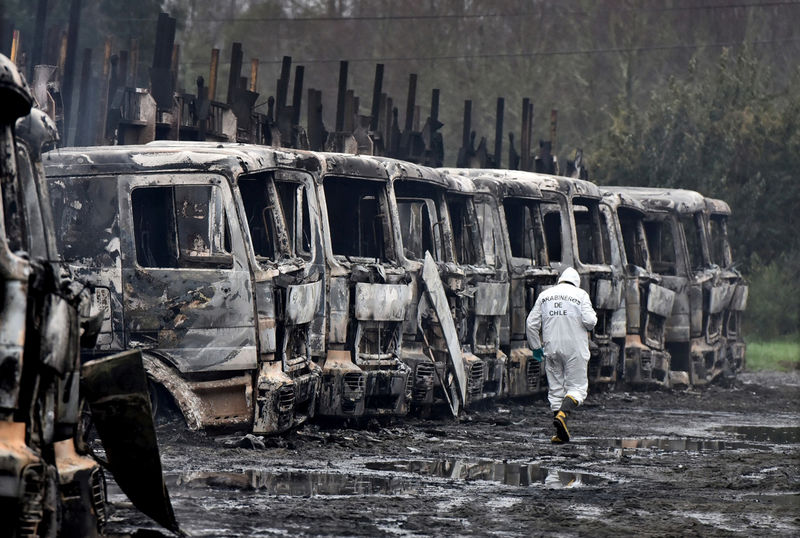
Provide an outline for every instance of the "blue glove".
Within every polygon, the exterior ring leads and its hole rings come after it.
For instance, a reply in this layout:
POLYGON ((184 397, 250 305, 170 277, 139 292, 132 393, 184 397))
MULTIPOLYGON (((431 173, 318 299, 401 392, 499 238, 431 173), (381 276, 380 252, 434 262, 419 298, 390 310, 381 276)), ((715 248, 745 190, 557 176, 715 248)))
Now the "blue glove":
POLYGON ((536 362, 542 362, 544 358, 543 350, 542 348, 538 348, 533 350, 533 357, 536 362))

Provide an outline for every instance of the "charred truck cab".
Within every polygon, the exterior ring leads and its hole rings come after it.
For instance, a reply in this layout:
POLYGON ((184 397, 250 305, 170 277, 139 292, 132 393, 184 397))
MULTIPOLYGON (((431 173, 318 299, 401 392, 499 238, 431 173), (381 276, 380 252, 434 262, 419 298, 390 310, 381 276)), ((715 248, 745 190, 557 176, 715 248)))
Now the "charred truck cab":
POLYGON ((327 309, 326 354, 322 364, 323 378, 318 407, 319 415, 345 417, 403 415, 407 414, 410 396, 409 369, 403 361, 402 327, 412 294, 406 270, 400 262, 394 221, 391 217, 387 172, 374 159, 346 154, 320 153, 313 158, 319 159, 320 170, 316 177, 316 189, 325 230, 324 238, 325 260, 327 267, 327 309))
MULTIPOLYGON (((57 255, 54 225, 41 161, 43 148, 58 141, 55 124, 44 112, 34 109, 16 122, 16 145, 12 128, 14 115, 30 107, 30 99, 12 63, 0 54, 0 99, 3 103, 0 134, 0 296, 0 496, 0 511, 3 515, 3 535, 24 536, 96 536, 102 534, 106 523, 104 475, 99 463, 87 455, 80 418, 82 403, 94 404, 92 397, 85 394, 85 383, 92 380, 80 362, 79 346, 93 346, 100 320, 89 313, 91 298, 85 286, 63 270, 57 255)), ((126 412, 111 408, 106 416, 121 428, 137 432, 136 453, 112 450, 113 441, 101 432, 109 467, 121 488, 136 506, 172 531, 179 531, 163 482, 150 409, 142 411, 130 398, 149 404, 147 393, 134 391, 127 379, 127 392, 122 395, 117 384, 106 385, 108 400, 125 401, 126 412), (125 472, 137 477, 136 484, 124 479, 125 472)), ((106 371, 118 373, 119 360, 112 358, 106 371)), ((145 377, 140 361, 129 370, 145 377)), ((93 412, 92 416, 100 431, 101 417, 93 412)))
POLYGON ((536 181, 546 203, 542 206, 545 235, 550 263, 560 271, 567 266, 573 266, 581 276, 581 286, 589 295, 598 318, 590 340, 590 357, 588 375, 590 384, 613 384, 617 378, 620 347, 618 342, 625 338, 625 303, 623 289, 622 266, 615 262, 616 236, 611 234, 612 226, 608 213, 602 211, 601 204, 602 195, 597 185, 585 180, 540 174, 525 174, 525 181, 536 181))
POLYGON ((41 171, 41 146, 56 139, 55 125, 45 114, 31 107, 33 101, 30 91, 12 62, 0 54, 0 195, 0 511, 3 515, 3 535, 55 535, 63 528, 68 534, 97 535, 105 523, 103 479, 102 471, 95 461, 76 452, 75 438, 79 416, 79 311, 83 294, 82 285, 62 277, 55 253, 54 232, 41 171))
POLYGON ((542 363, 534 361, 526 337, 526 319, 539 293, 556 282, 559 273, 550 264, 547 250, 542 210, 543 196, 536 182, 518 180, 528 173, 511 171, 462 169, 456 172, 471 177, 476 187, 476 204, 488 263, 506 270, 509 274, 508 305, 500 325, 500 349, 508 356, 503 396, 512 397, 528 396, 546 391, 547 383, 542 363), (490 253, 494 253, 496 260, 489 258, 490 253))
POLYGON ((652 269, 644 222, 646 216, 644 205, 626 194, 605 192, 601 208, 612 225, 619 245, 618 254, 623 271, 626 314, 626 335, 623 343, 623 361, 618 368, 619 379, 633 386, 647 386, 652 385, 669 386, 670 357, 665 347, 666 323, 672 311, 675 293, 660 285, 661 279, 652 269))
POLYGON ((142 348, 147 373, 155 385, 168 391, 191 429, 242 426, 264 434, 284 431, 313 415, 320 374, 310 357, 309 327, 316 311, 323 276, 313 257, 314 230, 307 240, 313 245, 308 259, 297 254, 302 248, 302 226, 290 227, 284 203, 302 199, 299 194, 280 192, 274 181, 259 181, 274 174, 277 156, 273 150, 251 146, 192 143, 165 143, 145 146, 80 148, 53 151, 44 156, 55 220, 61 232, 58 241, 59 253, 81 278, 94 285, 94 307, 103 312, 103 323, 97 346, 89 355, 98 357, 129 348, 142 348), (262 240, 271 244, 259 251, 250 240, 249 219, 259 219, 268 230, 262 240), (241 198, 239 180, 248 190, 248 206, 241 198), (252 209, 253 200, 269 200, 271 205, 252 209))
POLYGON ((705 384, 721 373, 724 361, 724 344, 722 336, 722 318, 735 289, 721 280, 719 267, 711 265, 705 223, 706 200, 699 193, 689 190, 633 187, 612 187, 608 191, 626 194, 642 203, 647 212, 645 227, 653 270, 661 276, 663 286, 675 292, 675 296, 671 315, 666 324, 666 347, 671 356, 670 384, 688 386, 705 384))
POLYGON ((475 201, 474 185, 470 179, 430 168, 383 158, 382 162, 392 178, 392 190, 403 248, 403 261, 415 278, 413 309, 409 310, 405 333, 410 351, 405 358, 415 373, 414 404, 425 408, 443 396, 455 412, 457 404, 467 406, 478 401, 499 396, 504 389, 506 356, 500 349, 500 327, 507 308, 508 284, 505 266, 487 264, 487 259, 497 260, 495 253, 485 253, 475 201))
POLYGON ((722 332, 725 345, 725 372, 729 375, 739 372, 745 367, 745 360, 746 346, 742 332, 742 314, 746 307, 749 288, 743 276, 735 267, 728 235, 728 223, 731 213, 729 205, 724 200, 705 198, 709 246, 709 251, 712 263, 720 268, 722 281, 733 289, 728 307, 723 311, 722 322, 722 332))

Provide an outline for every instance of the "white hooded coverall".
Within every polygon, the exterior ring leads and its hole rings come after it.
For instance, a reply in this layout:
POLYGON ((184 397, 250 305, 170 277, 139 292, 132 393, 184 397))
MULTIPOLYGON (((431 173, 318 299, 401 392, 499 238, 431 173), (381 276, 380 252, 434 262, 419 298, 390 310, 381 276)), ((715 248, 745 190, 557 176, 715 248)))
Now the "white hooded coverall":
POLYGON ((587 365, 590 357, 588 332, 593 329, 598 320, 587 292, 580 288, 580 278, 576 270, 570 267, 561 274, 557 285, 544 291, 540 294, 527 318, 526 333, 529 345, 533 349, 543 348, 545 359, 545 368, 549 386, 548 395, 551 410, 556 411, 560 410, 563 399, 568 395, 576 400, 579 405, 583 403, 588 391, 587 365))

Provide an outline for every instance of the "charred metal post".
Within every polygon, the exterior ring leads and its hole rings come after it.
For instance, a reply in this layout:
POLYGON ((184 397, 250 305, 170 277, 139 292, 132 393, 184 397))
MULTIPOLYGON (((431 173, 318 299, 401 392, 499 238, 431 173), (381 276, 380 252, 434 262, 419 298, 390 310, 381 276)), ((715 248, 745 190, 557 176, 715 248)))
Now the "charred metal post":
POLYGON ((287 107, 287 103, 291 72, 291 56, 284 56, 282 60, 281 71, 280 76, 277 82, 275 106, 274 123, 280 134, 280 140, 272 140, 272 144, 288 147, 292 146, 292 137, 291 116, 287 107))
POLYGON ((105 138, 106 130, 106 121, 108 109, 109 79, 111 68, 111 56, 112 42, 110 37, 107 37, 104 46, 104 52, 102 69, 100 82, 98 88, 99 93, 97 101, 97 118, 95 144, 103 146, 106 142, 105 138))
POLYGON ((404 134, 407 136, 412 132, 413 128, 416 95, 417 75, 412 73, 409 77, 408 93, 407 98, 405 118, 404 134))
POLYGON ((62 71, 62 90, 64 106, 66 108, 65 131, 69 130, 69 124, 75 116, 72 114, 74 79, 74 75, 76 68, 76 58, 78 43, 78 37, 81 15, 81 0, 72 0, 70 11, 67 35, 66 50, 64 67, 62 71))
POLYGON ((493 158, 495 168, 502 168, 501 161, 502 163, 502 147, 503 131, 504 109, 504 98, 501 97, 497 99, 496 118, 495 141, 494 155, 493 158))
POLYGON ((87 145, 91 144, 93 139, 91 127, 92 108, 90 104, 91 92, 91 72, 92 50, 91 48, 84 49, 78 109, 77 128, 74 138, 75 145, 87 145))
POLYGON ((382 86, 383 80, 384 64, 376 64, 375 76, 374 81, 371 114, 370 132, 376 133, 378 129, 380 110, 382 86))
POLYGON ((234 42, 232 46, 231 57, 231 62, 229 75, 226 101, 229 105, 233 104, 234 100, 235 91, 238 86, 241 75, 241 69, 243 56, 242 43, 234 42))
POLYGON ((257 84, 259 65, 259 60, 256 58, 251 58, 251 65, 250 88, 249 88, 251 92, 257 92, 257 84))
POLYGON ((293 130, 298 130, 300 126, 301 109, 304 78, 304 66, 298 65, 295 69, 295 75, 292 105, 292 126, 293 130))
POLYGON ((42 63, 42 57, 44 44, 47 8, 47 0, 38 0, 35 25, 31 60, 28 67, 28 78, 32 81, 34 66, 42 63))
POLYGON ((528 171, 529 151, 529 131, 528 127, 530 106, 529 98, 523 98, 522 111, 522 118, 520 142, 520 149, 521 153, 519 166, 520 170, 528 171))
POLYGON ((335 129, 336 133, 344 131, 344 122, 347 86, 348 62, 346 61, 341 61, 340 66, 338 84, 337 105, 335 129))
POLYGON ((288 91, 291 69, 291 62, 292 60, 290 56, 283 56, 280 77, 277 82, 276 101, 276 114, 275 119, 277 124, 281 127, 281 123, 285 116, 286 112, 286 106, 288 95, 288 91))
POLYGON ((139 51, 139 43, 138 39, 131 39, 130 46, 130 86, 134 87, 138 87, 139 51))
POLYGON ((129 71, 130 67, 129 62, 129 52, 126 50, 121 50, 118 54, 118 64, 115 72, 116 76, 116 86, 114 89, 114 93, 111 94, 112 96, 116 94, 116 90, 120 88, 126 88, 129 84, 129 71))
POLYGON ((550 132, 551 150, 553 155, 557 154, 557 148, 556 144, 557 138, 557 119, 558 113, 557 109, 551 109, 550 120, 550 132))
POLYGON ((457 167, 469 167, 469 162, 471 157, 474 152, 471 146, 471 122, 472 100, 465 100, 464 105, 463 119, 462 136, 462 144, 457 157, 457 167))
POLYGON ((19 60, 20 40, 20 31, 15 29, 12 34, 12 41, 10 58, 13 64, 18 64, 19 60))
POLYGON ((220 50, 215 48, 211 52, 210 69, 208 89, 208 99, 213 102, 216 98, 216 92, 218 68, 219 56, 220 50))
POLYGON ((173 106, 173 96, 174 92, 172 70, 172 63, 174 51, 174 43, 176 24, 176 20, 163 12, 159 14, 153 60, 150 72, 152 95, 158 106, 159 111, 164 112, 172 110, 173 106))
POLYGON ((323 121, 322 112, 322 104, 321 91, 309 87, 307 102, 307 123, 309 143, 309 148, 313 151, 321 151, 324 147, 327 136, 323 121))

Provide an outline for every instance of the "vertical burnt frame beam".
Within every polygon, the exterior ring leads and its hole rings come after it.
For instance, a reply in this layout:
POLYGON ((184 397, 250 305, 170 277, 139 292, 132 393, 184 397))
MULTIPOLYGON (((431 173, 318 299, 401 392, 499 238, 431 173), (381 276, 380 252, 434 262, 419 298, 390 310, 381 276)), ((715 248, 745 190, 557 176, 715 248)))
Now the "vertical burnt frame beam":
POLYGON ((210 69, 209 73, 208 96, 209 101, 214 101, 216 98, 216 93, 218 70, 219 57, 220 49, 213 48, 211 52, 210 69))
POLYGON ((437 121, 438 123, 439 113, 440 89, 434 88, 432 91, 430 118, 435 125, 437 121))
POLYGON ((92 49, 86 47, 83 54, 83 61, 81 75, 79 99, 77 113, 77 120, 76 131, 74 137, 74 144, 81 146, 91 144, 93 139, 92 134, 93 130, 91 127, 92 107, 90 106, 92 49))
POLYGON ((303 87, 304 81, 304 66, 298 65, 295 69, 295 76, 292 103, 292 113, 293 111, 292 124, 294 128, 298 127, 300 123, 303 87))
POLYGON ((468 147, 470 143, 471 123, 471 118, 472 100, 465 100, 464 105, 463 121, 462 136, 462 147, 465 152, 468 147))
POLYGON ((413 73, 409 75, 408 93, 406 106, 404 133, 409 133, 413 131, 413 126, 416 102, 415 103, 416 97, 417 75, 413 73))
POLYGON ((176 26, 176 19, 170 17, 167 13, 161 12, 158 17, 156 38, 150 75, 152 95, 157 104, 159 110, 171 110, 173 106, 174 83, 172 70, 173 58, 175 54, 174 45, 176 26))
POLYGON ((371 112, 370 131, 376 132, 378 128, 379 122, 383 78, 384 68, 384 64, 376 64, 371 107, 371 112))
POLYGON ((529 116, 530 110, 530 101, 528 97, 523 98, 522 111, 521 137, 520 144, 521 157, 520 162, 520 169, 526 171, 530 170, 530 136, 529 124, 530 120, 529 116))
POLYGON ((323 135, 323 128, 321 110, 322 105, 321 100, 321 92, 309 87, 307 101, 307 126, 310 150, 319 152, 324 144, 323 135))
POLYGON ((235 91, 238 86, 241 75, 242 60, 243 60, 242 44, 238 42, 234 42, 232 45, 230 70, 229 74, 226 103, 232 104, 234 99, 235 91))
POLYGON ((502 169, 502 147, 503 133, 504 111, 504 98, 500 97, 497 99, 496 118, 495 143, 494 154, 494 162, 495 168, 502 169))
POLYGON ((286 107, 291 71, 291 64, 292 60, 291 56, 284 56, 282 59, 281 73, 277 83, 276 98, 276 113, 275 117, 276 123, 280 126, 281 119, 283 120, 286 113, 286 107))
POLYGON ((76 116, 72 113, 74 78, 76 67, 76 60, 81 14, 81 0, 72 0, 70 11, 67 38, 66 53, 64 69, 62 76, 62 93, 64 106, 66 110, 65 115, 65 131, 68 132, 69 124, 70 120, 76 116))
POLYGON ((335 132, 342 132, 344 127, 344 121, 346 100, 348 65, 348 61, 341 61, 340 64, 338 86, 335 132))
POLYGON ((42 56, 44 47, 45 31, 48 0, 38 0, 31 59, 28 66, 28 79, 32 81, 34 66, 42 63, 42 56))

